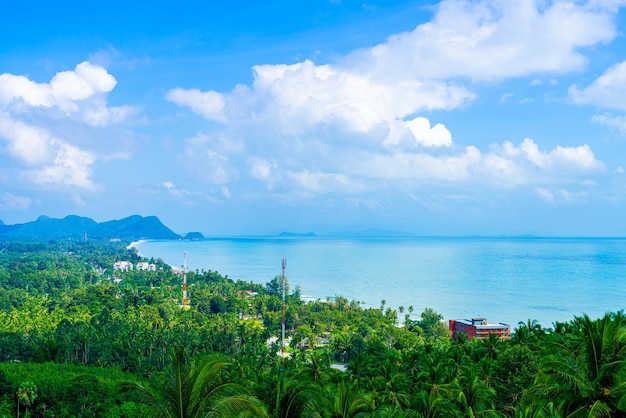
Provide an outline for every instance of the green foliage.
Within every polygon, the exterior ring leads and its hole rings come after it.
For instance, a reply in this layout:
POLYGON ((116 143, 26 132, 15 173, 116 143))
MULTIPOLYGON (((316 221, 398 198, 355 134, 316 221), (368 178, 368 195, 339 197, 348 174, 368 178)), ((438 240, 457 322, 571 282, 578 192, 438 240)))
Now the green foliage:
POLYGON ((497 400, 499 409, 504 410, 510 410, 514 408, 514 405, 520 401, 522 397, 532 386, 538 370, 538 366, 537 355, 528 346, 522 345, 511 345, 504 350, 498 357, 493 366, 493 386, 496 390, 498 394, 497 400))
POLYGON ((545 344, 546 355, 542 357, 540 364, 540 373, 535 393, 554 402, 559 408, 573 416, 612 416, 626 414, 626 320, 622 313, 608 314, 596 320, 592 320, 586 315, 573 319, 572 332, 564 335, 556 334, 545 344))
POLYGON ((158 384, 158 393, 139 383, 123 383, 120 387, 123 393, 136 394, 139 399, 154 409, 156 416, 176 418, 192 418, 209 416, 228 417, 235 417, 244 414, 259 417, 264 416, 265 412, 258 401, 249 395, 244 387, 225 378, 223 371, 230 364, 220 356, 211 354, 189 358, 182 347, 176 347, 171 351, 170 362, 165 371, 165 377, 162 383, 158 384))
MULTIPOLYGON (((20 393, 20 388, 25 387, 25 382, 31 382, 36 387, 35 394, 30 411, 39 413, 45 410, 50 414, 58 414, 63 411, 72 416, 118 416, 110 412, 129 400, 115 395, 118 384, 123 381, 131 379, 139 379, 139 377, 111 368, 105 369, 97 367, 78 366, 50 363, 0 363, 0 375, 5 376, 6 380, 5 386, 13 388, 10 399, 5 398, 12 406, 12 411, 16 411, 17 405, 16 393, 20 393)), ((20 400, 20 405, 24 410, 24 400, 20 400)))
POLYGON ((409 305, 403 327, 397 313, 382 300, 380 308, 363 308, 361 303, 341 296, 303 303, 298 288, 285 296, 285 329, 291 345, 287 358, 279 358, 282 315, 282 277, 276 276, 265 285, 233 280, 212 271, 188 271, 191 310, 180 309, 181 278, 160 260, 148 260, 158 266, 157 271, 113 271, 114 261, 146 261, 124 243, 63 241, 37 243, 1 242, 0 263, 0 415, 15 416, 21 386, 19 412, 33 416, 143 417, 156 411, 161 416, 199 416, 214 410, 213 415, 342 417, 355 416, 491 417, 625 416, 626 410, 626 321, 621 313, 609 314, 595 321, 585 316, 544 329, 533 320, 519 323, 509 342, 492 335, 482 340, 469 340, 463 335, 451 340, 442 316, 431 308, 425 308, 417 321, 410 320, 414 308, 409 305), (167 414, 182 402, 186 412, 167 414), (116 391, 122 381, 131 382, 123 392, 116 391))

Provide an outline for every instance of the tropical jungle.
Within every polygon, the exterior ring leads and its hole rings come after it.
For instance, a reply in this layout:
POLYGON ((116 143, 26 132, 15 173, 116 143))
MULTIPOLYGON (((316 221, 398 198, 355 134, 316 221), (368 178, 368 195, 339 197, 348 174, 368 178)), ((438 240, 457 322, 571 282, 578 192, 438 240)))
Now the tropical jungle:
POLYGON ((298 288, 291 288, 284 276, 270 277, 265 285, 235 280, 211 270, 178 271, 160 260, 143 258, 123 240, 86 240, 0 241, 0 416, 16 417, 376 417, 626 417, 626 318, 622 312, 610 312, 597 319, 583 314, 563 323, 541 324, 531 318, 517 323, 509 341, 494 336, 469 340, 463 333, 452 339, 442 316, 429 307, 416 312, 413 306, 390 308, 383 299, 378 308, 364 308, 362 303, 339 295, 328 300, 303 301, 298 288), (152 266, 148 269, 115 269, 118 261, 152 266), (181 305, 183 274, 188 284, 189 306, 181 305))

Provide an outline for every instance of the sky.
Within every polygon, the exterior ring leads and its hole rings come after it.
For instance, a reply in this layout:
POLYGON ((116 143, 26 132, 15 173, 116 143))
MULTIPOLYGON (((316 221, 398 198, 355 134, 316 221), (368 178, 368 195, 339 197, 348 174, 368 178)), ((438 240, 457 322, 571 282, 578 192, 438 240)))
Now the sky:
POLYGON ((115 0, 107 2, 8 2, 0 16, 0 220, 7 224, 26 223, 42 215, 58 218, 76 214, 102 222, 134 215, 155 215, 178 234, 197 230, 208 235, 276 234, 283 231, 324 233, 374 228, 433 235, 626 236, 626 0, 519 0, 367 1, 333 0, 209 2, 132 2, 115 0))

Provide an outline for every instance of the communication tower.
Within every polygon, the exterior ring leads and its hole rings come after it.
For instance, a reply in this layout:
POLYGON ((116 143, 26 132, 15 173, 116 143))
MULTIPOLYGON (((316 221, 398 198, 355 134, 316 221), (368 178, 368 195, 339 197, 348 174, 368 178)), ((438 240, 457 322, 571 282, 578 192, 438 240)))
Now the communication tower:
POLYGON ((282 287, 282 310, 281 333, 281 356, 284 363, 285 347, 285 293, 286 281, 285 274, 286 264, 286 260, 283 256, 282 261, 282 273, 281 277, 282 287))
POLYGON ((186 257, 187 251, 184 251, 183 277, 183 286, 182 299, 182 303, 181 308, 187 310, 185 309, 190 309, 189 301, 187 291, 187 287, 186 272, 187 274, 186 257))

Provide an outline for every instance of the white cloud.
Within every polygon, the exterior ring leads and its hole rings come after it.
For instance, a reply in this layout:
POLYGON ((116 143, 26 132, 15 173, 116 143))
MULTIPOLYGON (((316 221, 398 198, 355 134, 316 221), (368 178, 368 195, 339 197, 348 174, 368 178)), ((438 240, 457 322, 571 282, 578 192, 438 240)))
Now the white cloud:
POLYGON ((26 196, 22 196, 7 192, 5 192, 2 196, 0 203, 0 208, 4 209, 17 210, 24 210, 29 208, 32 203, 32 199, 26 196))
POLYGON ((165 190, 167 194, 180 203, 188 206, 192 206, 196 205, 198 201, 208 201, 214 204, 222 203, 222 199, 213 196, 219 194, 224 199, 230 199, 230 190, 225 186, 220 187, 219 191, 213 191, 213 194, 205 192, 195 192, 188 189, 178 187, 171 181, 164 181, 158 185, 165 190))
MULTIPOLYGON (((101 161, 114 159, 129 154, 120 146, 110 147, 109 141, 114 141, 118 137, 111 129, 103 130, 107 126, 124 120, 141 109, 130 105, 109 106, 107 101, 108 95, 117 85, 116 79, 102 66, 85 61, 78 64, 73 70, 57 72, 48 83, 38 83, 23 75, 0 74, 0 140, 6 140, 7 155, 15 160, 10 162, 12 174, 40 186, 65 187, 71 189, 93 190, 95 186, 92 180, 92 167, 99 159, 94 152, 84 148, 102 149, 108 154, 101 161)), ((74 203, 82 203, 82 198, 75 194, 74 203)))
POLYGON ((353 132, 368 132, 381 123, 388 123, 419 111, 438 109, 450 109, 455 108, 472 99, 474 95, 464 88, 451 84, 440 82, 427 82, 414 79, 401 79, 390 82, 377 79, 368 75, 344 70, 336 66, 326 65, 318 66, 307 60, 301 63, 290 65, 263 65, 253 67, 255 78, 252 91, 264 117, 275 118, 287 132, 298 132, 303 128, 323 124, 341 123, 353 132))
POLYGON ((31 180, 38 184, 56 184, 89 189, 94 186, 91 180, 91 167, 95 161, 95 157, 92 153, 82 150, 51 135, 47 130, 30 126, 18 121, 12 120, 8 115, 0 113, 0 138, 7 140, 9 144, 8 149, 11 154, 29 167, 26 172, 31 180))
POLYGON ((369 49, 358 51, 348 57, 347 62, 354 68, 366 68, 368 73, 384 79, 408 78, 447 79, 457 77, 465 77, 475 80, 485 80, 521 76, 540 73, 579 71, 587 65, 587 59, 578 50, 583 47, 609 41, 615 37, 614 7, 597 3, 522 0, 518 1, 494 1, 444 0, 438 6, 433 21, 417 26, 415 30, 391 36, 386 42, 369 49))
POLYGON ((202 92, 197 89, 186 90, 181 88, 177 88, 169 91, 166 95, 166 99, 182 107, 188 107, 193 111, 208 119, 220 122, 225 122, 226 120, 223 112, 225 104, 223 95, 214 91, 202 92))
POLYGON ((597 123, 626 133, 626 116, 597 115, 594 115, 591 120, 595 123, 597 123))
POLYGON ((345 163, 352 174, 366 178, 383 179, 431 180, 450 182, 487 182, 497 185, 511 187, 534 182, 549 183, 593 175, 604 172, 604 165, 596 159, 590 148, 586 145, 575 147, 565 147, 559 146, 549 151, 541 151, 532 139, 525 139, 518 148, 509 142, 493 147, 492 152, 484 153, 474 146, 467 146, 462 152, 448 155, 436 156, 421 152, 417 153, 370 154, 362 153, 356 154, 354 159, 345 163))
POLYGON ((431 128, 429 120, 423 117, 418 117, 405 123, 413 135, 417 144, 429 147, 449 147, 452 143, 452 136, 449 130, 443 124, 437 124, 431 128))
POLYGON ((536 168, 547 171, 550 170, 557 170, 569 172, 574 172, 591 173, 604 170, 603 164, 596 159, 594 154, 590 147, 586 144, 578 147, 568 147, 558 146, 550 151, 541 151, 536 143, 531 138, 525 138, 518 148, 509 142, 505 142, 502 148, 502 154, 507 157, 528 162, 536 168))
POLYGON ((577 203, 581 201, 585 201, 589 196, 589 192, 585 191, 578 191, 574 192, 566 190, 567 189, 557 188, 550 190, 546 188, 540 187, 536 189, 536 192, 541 199, 547 203, 553 205, 557 205, 570 204, 577 203))
POLYGON ((187 198, 191 197, 192 193, 188 190, 182 189, 175 186, 173 182, 169 181, 165 181, 161 183, 161 186, 167 190, 167 192, 176 198, 187 198))
POLYGON ((186 141, 184 153, 182 157, 182 162, 187 171, 191 173, 193 177, 204 182, 223 185, 231 182, 235 180, 240 176, 237 168, 230 162, 228 154, 234 149, 229 144, 222 142, 218 139, 203 134, 199 134, 186 141))
POLYGON ((91 175, 91 167, 95 161, 95 157, 92 153, 85 151, 66 143, 53 143, 56 149, 56 155, 53 161, 49 164, 40 169, 32 171, 32 177, 35 182, 43 185, 52 184, 59 184, 87 189, 93 189, 94 185, 90 179, 91 175))
POLYGON ((466 89, 450 83, 411 80, 384 82, 367 76, 346 71, 336 66, 326 65, 318 66, 308 60, 294 65, 260 65, 253 68, 254 82, 251 90, 241 85, 228 96, 212 91, 186 90, 178 89, 172 90, 165 96, 168 100, 189 108, 207 119, 225 121, 225 114, 231 124, 250 121, 260 124, 268 123, 275 128, 280 128, 283 134, 298 134, 319 125, 338 125, 353 132, 366 133, 381 124, 387 126, 411 114, 426 110, 455 108, 473 99, 474 95, 466 89))
POLYGON ((0 75, 0 109, 5 109, 15 115, 19 115, 37 109, 48 109, 52 118, 60 117, 55 111, 60 111, 62 117, 72 116, 91 126, 103 126, 118 122, 139 111, 139 109, 132 106, 107 107, 106 95, 113 90, 117 83, 116 79, 102 67, 85 61, 77 65, 73 71, 62 71, 53 76, 49 83, 37 83, 24 76, 5 73, 0 75))
POLYGON ((626 61, 614 65, 607 70, 589 86, 582 89, 574 85, 570 87, 569 92, 571 99, 578 104, 588 104, 617 109, 622 110, 626 110, 626 103, 623 98, 626 97, 626 61))
POLYGON ((23 162, 30 165, 41 163, 49 160, 53 152, 51 144, 53 140, 50 135, 46 130, 29 126, 19 121, 15 121, 6 114, 0 112, 0 138, 5 138, 9 143, 8 149, 11 155, 18 158, 23 162))
POLYGON ((363 182, 356 178, 351 178, 344 174, 316 172, 312 172, 305 170, 297 172, 288 172, 287 177, 294 182, 296 186, 305 190, 317 193, 336 193, 353 194, 360 193, 368 189, 363 182))
POLYGON ((401 152, 390 154, 384 154, 380 153, 355 155, 355 159, 351 161, 349 167, 353 173, 366 178, 377 179, 402 179, 421 180, 426 179, 450 181, 460 181, 465 180, 469 177, 471 168, 476 166, 483 159, 479 150, 472 146, 467 146, 462 154, 444 156, 435 156, 424 153, 415 153, 401 152))
POLYGON ((588 145, 555 147, 549 150, 542 149, 530 138, 517 145, 507 142, 483 149, 476 145, 455 144, 449 128, 436 121, 435 110, 452 110, 470 104, 475 98, 470 82, 532 76, 537 83, 552 84, 554 74, 583 70, 588 62, 581 48, 612 40, 615 36, 615 3, 596 1, 591 2, 478 0, 444 0, 438 5, 433 19, 412 31, 389 37, 385 43, 356 51, 331 63, 320 65, 308 60, 292 64, 257 65, 252 68, 254 80, 251 85, 239 85, 229 92, 172 89, 165 95, 167 99, 210 120, 222 122, 223 126, 188 140, 185 158, 192 165, 201 159, 205 168, 196 172, 195 177, 217 184, 228 184, 244 175, 263 183, 268 189, 280 193, 293 187, 307 196, 328 193, 363 193, 408 184, 414 187, 424 182, 489 184, 500 187, 539 186, 578 182, 605 173, 605 168, 588 145), (237 170, 243 163, 247 170, 237 170))
POLYGON ((84 122, 91 126, 99 127, 106 126, 113 123, 118 123, 139 112, 140 108, 129 105, 107 107, 106 104, 96 100, 96 106, 84 109, 83 114, 83 118, 84 122))
POLYGON ((280 175, 278 171, 278 166, 276 161, 270 161, 260 158, 253 158, 248 161, 250 174, 252 177, 265 183, 267 188, 271 190, 276 182, 280 180, 280 175))
POLYGON ((548 203, 553 203, 555 198, 553 193, 548 190, 544 188, 541 187, 536 189, 537 194, 538 194, 541 199, 548 203))
POLYGON ((57 73, 50 82, 50 99, 62 109, 71 112, 77 111, 78 107, 75 102, 87 99, 99 93, 108 93, 114 88, 117 82, 104 68, 90 64, 89 62, 82 62, 76 66, 75 71, 65 71, 57 73))

